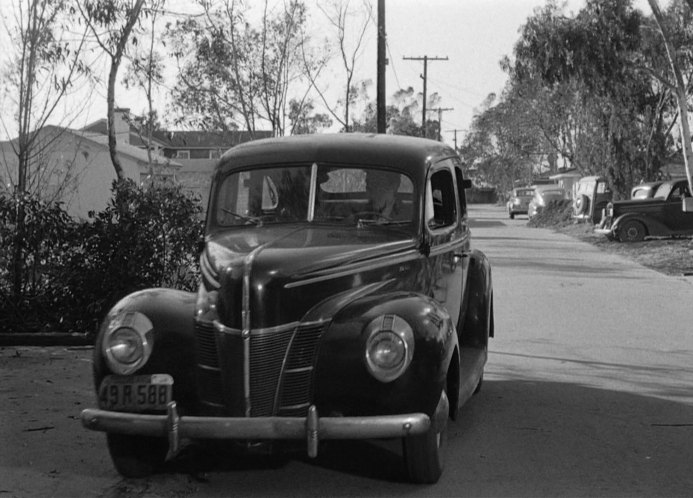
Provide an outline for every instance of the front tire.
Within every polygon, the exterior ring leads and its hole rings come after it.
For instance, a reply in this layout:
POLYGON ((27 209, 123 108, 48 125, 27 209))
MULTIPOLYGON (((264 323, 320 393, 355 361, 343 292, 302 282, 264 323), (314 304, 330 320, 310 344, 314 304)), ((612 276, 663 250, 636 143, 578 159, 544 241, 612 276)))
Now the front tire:
POLYGON ((621 226, 618 231, 618 237, 621 242, 637 242, 642 241, 645 237, 647 233, 645 227, 641 222, 634 220, 629 220, 624 222, 621 226))
POLYGON ((404 458, 409 479, 412 483, 423 484, 432 484, 438 481, 443 472, 447 442, 447 425, 449 417, 449 402, 445 391, 443 388, 439 402, 431 422, 431 426, 425 434, 405 437, 403 441, 404 458))
POLYGON ((151 475, 164 464, 167 451, 167 442, 164 438, 143 437, 120 434, 107 433, 107 442, 110 455, 116 469, 122 476, 130 478, 139 478, 151 475))

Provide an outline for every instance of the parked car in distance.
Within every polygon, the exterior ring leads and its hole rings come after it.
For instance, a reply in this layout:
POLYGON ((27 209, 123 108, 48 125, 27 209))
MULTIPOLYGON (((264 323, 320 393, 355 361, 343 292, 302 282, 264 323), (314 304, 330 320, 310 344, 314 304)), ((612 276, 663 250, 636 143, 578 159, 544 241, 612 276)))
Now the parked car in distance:
POLYGON ((693 235, 693 213, 684 211, 683 204, 685 199, 691 197, 687 179, 667 181, 661 183, 651 198, 616 201, 609 203, 605 210, 604 216, 595 231, 605 235, 610 239, 625 242, 635 242, 640 241, 649 236, 670 236, 693 235))
POLYGON ((574 185, 573 196, 573 219, 580 221, 585 221, 597 224, 602 216, 602 211, 612 198, 612 193, 608 187, 606 180, 598 176, 587 176, 582 178, 574 185))
POLYGON ((534 187, 523 187, 519 188, 514 188, 508 201, 507 204, 508 215, 510 219, 514 219, 515 215, 522 214, 527 214, 529 203, 533 196, 534 192, 534 187))
POLYGON ((206 224, 205 246, 200 258, 201 280, 197 294, 168 289, 148 289, 126 296, 111 309, 100 329, 94 350, 93 371, 98 407, 85 409, 80 416, 85 428, 106 432, 108 448, 116 469, 125 476, 146 476, 179 452, 183 440, 231 440, 248 451, 279 451, 283 439, 304 444, 309 457, 317 456, 320 440, 398 438, 403 441, 403 458, 409 479, 417 483, 436 483, 443 469, 448 422, 481 386, 489 338, 494 336, 493 293, 489 260, 471 245, 465 191, 472 183, 463 177, 462 163, 453 149, 436 141, 389 135, 337 134, 264 139, 238 145, 222 156, 214 172, 206 224))
POLYGON ((566 199, 567 195, 565 189, 555 184, 551 185, 537 185, 534 189, 534 194, 528 205, 528 217, 530 220, 542 212, 545 207, 551 202, 566 199))
POLYGON ((652 198, 658 187, 661 185, 663 181, 656 181, 652 182, 646 182, 638 184, 633 187, 632 186, 630 198, 633 199, 641 199, 652 198))

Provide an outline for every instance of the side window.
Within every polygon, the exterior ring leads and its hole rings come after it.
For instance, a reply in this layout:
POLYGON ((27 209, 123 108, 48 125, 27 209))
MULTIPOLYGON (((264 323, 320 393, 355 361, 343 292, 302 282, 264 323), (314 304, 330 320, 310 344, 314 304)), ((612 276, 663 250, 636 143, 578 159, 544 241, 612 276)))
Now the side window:
POLYGON ((456 224, 457 212, 457 203, 454 188, 454 180, 450 170, 446 168, 434 173, 430 178, 427 184, 426 193, 426 222, 428 227, 432 230, 434 230, 456 224))
POLYGON ((465 186, 461 169, 458 165, 455 169, 456 180, 458 193, 458 205, 461 218, 466 218, 467 214, 467 206, 465 186))

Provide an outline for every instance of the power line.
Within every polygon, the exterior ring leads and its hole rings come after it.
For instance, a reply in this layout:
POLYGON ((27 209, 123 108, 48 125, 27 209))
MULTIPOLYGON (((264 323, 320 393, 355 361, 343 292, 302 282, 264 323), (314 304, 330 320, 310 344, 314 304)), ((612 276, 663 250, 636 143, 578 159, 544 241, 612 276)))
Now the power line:
POLYGON ((427 88, 427 67, 428 61, 447 61, 449 57, 430 57, 426 55, 422 57, 403 57, 403 60, 407 60, 424 61, 424 71, 422 76, 423 82, 423 98, 422 121, 422 132, 424 139, 426 136, 426 110, 427 88))

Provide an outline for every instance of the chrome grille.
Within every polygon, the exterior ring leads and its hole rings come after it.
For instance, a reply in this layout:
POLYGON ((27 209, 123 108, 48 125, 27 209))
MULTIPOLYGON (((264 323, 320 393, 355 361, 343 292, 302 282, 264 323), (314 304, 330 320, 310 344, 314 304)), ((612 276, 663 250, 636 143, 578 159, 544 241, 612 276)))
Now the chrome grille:
POLYGON ((197 383, 199 399, 204 403, 220 407, 223 406, 223 393, 216 339, 216 333, 213 324, 208 322, 196 321, 195 327, 196 350, 198 367, 197 376, 197 383))
POLYGON ((215 329, 212 323, 196 321, 195 331, 197 347, 197 360, 199 364, 215 368, 219 368, 219 362, 217 350, 215 329))
POLYGON ((265 333, 253 335, 252 330, 250 337, 250 370, 251 416, 268 416, 273 414, 274 401, 281 374, 281 369, 286 353, 288 345, 294 332, 294 328, 270 333, 265 333))
MULTIPOLYGON (((250 332, 249 376, 250 398, 250 416, 305 416, 312 397, 312 381, 314 365, 320 338, 327 325, 323 323, 284 329, 250 332)), ((224 396, 222 390, 223 386, 222 377, 226 378, 233 373, 226 371, 229 366, 226 361, 222 372, 220 354, 229 354, 231 351, 218 351, 216 335, 218 332, 214 325, 197 321, 195 329, 197 351, 199 390, 200 400, 207 403, 222 404, 224 399, 230 400, 242 396, 241 392, 224 396)), ((239 378, 238 386, 243 385, 239 378)))
POLYGON ((311 401, 312 395, 312 378, 318 344, 326 325, 318 324, 297 328, 287 356, 279 400, 278 414, 288 416, 304 416, 311 401))

